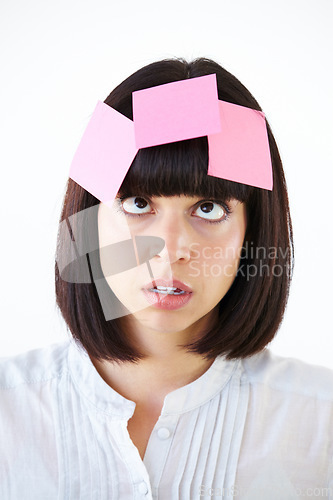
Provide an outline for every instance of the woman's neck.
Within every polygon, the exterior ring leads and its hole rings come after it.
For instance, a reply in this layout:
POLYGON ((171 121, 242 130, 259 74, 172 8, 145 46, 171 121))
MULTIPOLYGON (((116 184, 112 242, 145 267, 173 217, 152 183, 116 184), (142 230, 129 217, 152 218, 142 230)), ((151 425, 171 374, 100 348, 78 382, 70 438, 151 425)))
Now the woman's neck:
POLYGON ((196 330, 202 330, 202 323, 189 331, 167 333, 150 331, 146 329, 143 333, 140 328, 133 328, 133 324, 127 323, 127 332, 131 331, 131 338, 135 339, 135 344, 146 357, 135 363, 131 362, 113 362, 92 360, 95 367, 106 383, 124 397, 138 404, 148 405, 150 401, 158 400, 163 403, 165 396, 169 393, 196 380, 212 365, 213 359, 209 360, 198 354, 189 352, 182 346, 196 339, 196 330))

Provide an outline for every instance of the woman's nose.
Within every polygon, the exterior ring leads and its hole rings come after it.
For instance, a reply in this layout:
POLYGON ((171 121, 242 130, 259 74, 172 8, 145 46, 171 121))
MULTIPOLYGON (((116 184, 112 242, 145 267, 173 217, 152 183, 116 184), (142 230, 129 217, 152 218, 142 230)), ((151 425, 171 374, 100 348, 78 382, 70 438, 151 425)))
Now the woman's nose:
POLYGON ((171 264, 176 262, 185 263, 189 261, 191 257, 191 246, 193 238, 192 230, 190 224, 183 218, 170 214, 162 218, 157 225, 157 231, 153 234, 161 238, 166 242, 163 248, 155 257, 162 259, 162 260, 171 264))

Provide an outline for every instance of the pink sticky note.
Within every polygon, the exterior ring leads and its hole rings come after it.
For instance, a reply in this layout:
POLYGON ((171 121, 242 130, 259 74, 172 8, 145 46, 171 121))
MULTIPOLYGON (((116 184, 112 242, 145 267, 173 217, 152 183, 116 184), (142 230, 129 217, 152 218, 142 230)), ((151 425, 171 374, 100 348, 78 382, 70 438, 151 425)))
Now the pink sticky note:
POLYGON ((133 116, 137 149, 141 148, 174 142, 217 133, 221 130, 219 115, 216 74, 179 81, 133 92, 133 116))
POLYGON ((241 106, 222 101, 219 101, 220 116, 221 122, 221 133, 208 136, 209 152, 209 159, 208 174, 214 176, 237 182, 271 190, 273 185, 272 170, 271 160, 265 118, 262 112, 241 106))
POLYGON ((69 176, 76 182, 102 202, 110 202, 114 199, 125 176, 137 152, 135 142, 133 122, 123 115, 104 103, 98 102, 96 107, 81 140, 72 162, 69 176))

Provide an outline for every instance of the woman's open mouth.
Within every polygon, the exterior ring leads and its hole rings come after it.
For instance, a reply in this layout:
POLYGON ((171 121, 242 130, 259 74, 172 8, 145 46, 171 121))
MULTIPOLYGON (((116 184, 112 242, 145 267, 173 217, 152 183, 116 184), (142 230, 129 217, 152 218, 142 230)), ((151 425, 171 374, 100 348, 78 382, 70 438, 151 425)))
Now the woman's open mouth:
POLYGON ((147 285, 142 289, 147 300, 150 304, 160 309, 172 310, 181 308, 188 303, 192 296, 192 291, 190 287, 177 280, 170 280, 157 279, 147 285))
POLYGON ((156 293, 174 295, 178 295, 186 293, 185 291, 180 289, 177 287, 168 287, 159 286, 149 289, 149 291, 156 293))

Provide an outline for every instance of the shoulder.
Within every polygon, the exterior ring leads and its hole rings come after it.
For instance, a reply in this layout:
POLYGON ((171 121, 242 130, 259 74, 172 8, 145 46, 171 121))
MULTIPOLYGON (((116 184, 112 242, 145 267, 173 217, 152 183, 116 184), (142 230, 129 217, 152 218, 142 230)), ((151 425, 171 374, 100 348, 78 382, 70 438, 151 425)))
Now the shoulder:
POLYGON ((321 366, 313 365, 304 362, 293 358, 285 358, 272 353, 269 349, 264 349, 263 351, 253 356, 242 360, 242 364, 247 379, 251 385, 255 385, 290 394, 331 401, 333 404, 333 370, 321 366))
POLYGON ((67 361, 68 349, 70 345, 70 341, 55 344, 42 348, 29 351, 12 357, 4 358, 0 358, 0 390, 4 391, 25 385, 29 385, 41 383, 60 377, 67 368, 67 361))

